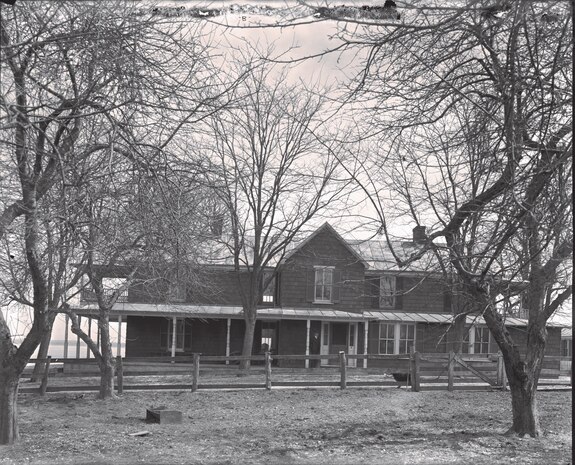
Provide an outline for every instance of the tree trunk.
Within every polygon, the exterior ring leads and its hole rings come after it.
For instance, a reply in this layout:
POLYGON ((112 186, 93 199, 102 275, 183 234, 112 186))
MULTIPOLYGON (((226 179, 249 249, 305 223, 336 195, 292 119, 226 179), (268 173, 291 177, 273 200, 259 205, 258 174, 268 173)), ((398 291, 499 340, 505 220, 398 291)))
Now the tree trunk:
POLYGON ((114 383, 115 361, 112 352, 112 348, 110 339, 109 324, 109 319, 107 315, 99 317, 98 323, 100 330, 100 336, 101 348, 100 346, 101 358, 99 359, 100 377, 100 389, 99 398, 104 399, 115 397, 114 390, 114 383))
MULTIPOLYGON (((252 312, 245 308, 245 327, 246 325, 244 336, 242 352, 242 356, 251 356, 253 351, 253 345, 255 330, 256 317, 255 316, 256 310, 254 307, 252 312)), ((240 363, 240 370, 246 370, 250 368, 250 360, 241 360, 240 363)))
MULTIPOLYGON (((46 359, 48 355, 48 351, 51 340, 52 333, 49 330, 42 338, 38 351, 37 359, 46 359)), ((34 370, 30 381, 35 382, 43 375, 45 364, 44 362, 37 362, 34 367, 34 370)))
POLYGON ((507 432, 508 435, 515 434, 521 437, 528 435, 532 437, 536 437, 540 436, 541 432, 537 409, 536 394, 536 384, 521 378, 513 374, 513 370, 507 370, 507 373, 512 400, 512 410, 513 424, 507 432))
POLYGON ((487 307, 483 315, 488 326, 503 355, 511 396, 513 422, 506 434, 516 434, 522 437, 526 435, 537 437, 541 435, 541 430, 538 417, 536 400, 537 386, 543 361, 547 335, 545 321, 537 322, 529 322, 527 329, 527 353, 523 358, 507 329, 501 316, 491 307, 487 307))
POLYGON ((15 443, 19 438, 19 434, 17 416, 17 399, 19 379, 21 374, 16 370, 9 367, 4 369, 0 369, 0 445, 6 445, 15 443))

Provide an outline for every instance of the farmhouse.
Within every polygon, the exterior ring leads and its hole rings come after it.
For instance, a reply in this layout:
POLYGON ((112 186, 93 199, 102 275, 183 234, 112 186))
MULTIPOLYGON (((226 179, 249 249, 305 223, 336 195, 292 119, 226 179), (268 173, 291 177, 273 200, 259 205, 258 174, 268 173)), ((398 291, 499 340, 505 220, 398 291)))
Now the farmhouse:
MULTIPOLYGON (((267 349, 276 354, 337 354, 340 350, 350 354, 393 354, 408 353, 411 347, 420 352, 448 352, 461 343, 465 353, 496 353, 498 349, 481 317, 467 316, 464 340, 459 342, 453 327, 453 307, 457 302, 446 284, 431 266, 431 262, 419 261, 416 268, 399 269, 385 241, 347 241, 329 224, 325 223, 288 252, 280 262, 266 270, 267 277, 271 278, 258 307, 253 353, 257 354, 267 349)), ((223 261, 209 265, 210 292, 190 282, 159 292, 157 287, 139 283, 129 288, 114 305, 111 317, 127 325, 125 357, 172 355, 199 353, 206 355, 240 355, 243 340, 244 324, 240 297, 242 280, 237 278, 229 262, 223 261)), ((393 249, 406 256, 416 251, 425 233, 425 227, 415 227, 412 241, 395 244, 393 249)), ((86 317, 95 316, 98 311, 94 296, 86 291, 75 312, 86 317)), ((507 321, 514 338, 522 345, 526 344, 524 333, 526 320, 508 315, 507 321)), ((560 355, 561 327, 550 326, 546 354, 560 355)), ((281 360, 282 366, 309 366, 310 361, 281 360)), ((377 366, 377 360, 369 360, 370 366, 377 366)), ((321 359, 321 365, 328 364, 328 359, 321 359)), ((360 365, 367 366, 367 360, 361 360, 360 365)), ((353 366, 357 361, 352 359, 348 362, 353 366)))

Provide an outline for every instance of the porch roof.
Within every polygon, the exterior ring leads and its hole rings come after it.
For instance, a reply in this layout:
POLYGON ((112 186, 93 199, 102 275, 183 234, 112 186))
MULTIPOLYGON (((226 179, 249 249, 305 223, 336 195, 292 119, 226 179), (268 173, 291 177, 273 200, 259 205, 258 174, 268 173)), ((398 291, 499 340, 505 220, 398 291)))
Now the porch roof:
MULTIPOLYGON (((199 318, 243 318, 242 307, 234 306, 167 304, 121 303, 116 303, 111 311, 111 315, 134 316, 192 317, 199 318)), ((301 320, 314 319, 312 320, 365 321, 362 314, 336 310, 319 308, 279 308, 272 307, 258 309, 257 313, 259 319, 286 319, 301 320)), ((91 304, 81 306, 74 309, 79 315, 96 315, 98 311, 98 305, 91 304)))
MULTIPOLYGON (((453 323, 453 315, 444 313, 432 313, 384 311, 377 311, 365 310, 362 314, 327 308, 284 308, 270 307, 268 308, 259 308, 257 312, 259 319, 278 319, 336 321, 348 321, 359 322, 370 320, 448 324, 453 323)), ((111 316, 149 316, 201 318, 243 318, 242 307, 236 306, 170 304, 117 303, 112 307, 111 316)), ((99 310, 96 304, 81 305, 74 309, 79 315, 97 315, 99 310)), ((506 323, 511 326, 527 326, 527 320, 513 317, 506 317, 506 323)), ((467 315, 466 324, 485 324, 483 317, 479 316, 467 315)), ((567 325, 551 321, 547 323, 547 327, 563 327, 567 325)))
MULTIPOLYGON (((420 313, 398 312, 393 312, 363 311, 364 319, 373 320, 407 322, 439 323, 448 324, 453 323, 453 315, 442 313, 420 313)), ((510 326, 527 326, 528 320, 514 317, 505 317, 506 324, 510 326)), ((485 319, 481 316, 468 315, 466 318, 466 324, 478 324, 485 325, 485 319)), ((565 325, 551 321, 547 321, 547 327, 561 327, 565 325)))
POLYGON ((411 322, 440 323, 447 324, 451 323, 453 318, 451 314, 427 313, 396 312, 387 311, 385 312, 375 311, 364 311, 363 314, 365 318, 370 320, 373 319, 385 321, 411 322))

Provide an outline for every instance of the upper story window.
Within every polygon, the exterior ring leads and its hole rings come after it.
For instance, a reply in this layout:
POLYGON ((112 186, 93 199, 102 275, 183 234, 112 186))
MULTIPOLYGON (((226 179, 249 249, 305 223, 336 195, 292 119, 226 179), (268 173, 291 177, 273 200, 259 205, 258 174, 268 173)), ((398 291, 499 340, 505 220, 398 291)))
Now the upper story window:
POLYGON ((264 271, 262 278, 262 286, 265 286, 262 292, 262 303, 274 303, 275 285, 275 279, 273 271, 264 271))
MULTIPOLYGON (((103 297, 106 302, 109 302, 115 295, 117 298, 116 303, 128 302, 128 290, 126 284, 126 279, 122 278, 112 278, 104 277, 102 280, 103 297)), ((91 284, 89 282, 84 285, 81 294, 81 299, 85 301, 92 302, 98 301, 97 300, 96 294, 91 284)))
POLYGON ((315 275, 314 298, 314 302, 320 302, 331 303, 333 298, 334 271, 334 267, 315 267, 315 275))
POLYGON ((186 288, 185 284, 178 282, 169 282, 168 293, 167 297, 169 302, 186 302, 186 288))
POLYGON ((380 276, 379 308, 396 308, 396 278, 393 276, 380 276))

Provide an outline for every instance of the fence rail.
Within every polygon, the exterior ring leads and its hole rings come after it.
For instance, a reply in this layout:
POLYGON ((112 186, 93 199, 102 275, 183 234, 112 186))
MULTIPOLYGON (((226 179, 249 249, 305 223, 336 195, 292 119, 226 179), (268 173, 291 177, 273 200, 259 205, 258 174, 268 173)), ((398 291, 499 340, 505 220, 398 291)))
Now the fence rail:
MULTIPOLYGON (((174 357, 116 358, 116 388, 120 394, 125 390, 175 389, 196 391, 202 389, 218 389, 261 388, 269 390, 273 387, 339 387, 343 389, 362 386, 399 387, 410 387, 414 391, 428 390, 495 389, 506 389, 507 385, 503 360, 501 354, 473 355, 425 353, 414 352, 410 354, 394 355, 365 354, 359 355, 350 355, 343 353, 324 355, 273 355, 268 352, 264 355, 244 356, 205 356, 200 354, 174 357), (271 365, 273 361, 289 360, 294 361, 327 360, 335 362, 329 367, 301 368, 278 368, 271 365), (348 365, 349 359, 362 360, 379 360, 382 366, 371 368, 356 368, 348 365), (248 360, 252 363, 251 369, 239 371, 237 367, 224 364, 248 360), (149 377, 161 376, 160 383, 149 384, 149 377)), ((47 358, 43 359, 31 359, 30 363, 44 363, 44 368, 39 387, 21 386, 20 392, 40 392, 43 396, 46 392, 69 391, 87 391, 99 389, 99 381, 83 385, 52 383, 49 387, 49 379, 92 378, 100 376, 96 359, 47 358)), ((561 371, 559 364, 561 357, 549 357, 545 356, 539 386, 571 386, 572 379, 570 370, 568 380, 560 380, 561 371)))

